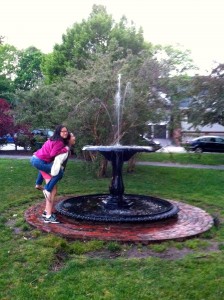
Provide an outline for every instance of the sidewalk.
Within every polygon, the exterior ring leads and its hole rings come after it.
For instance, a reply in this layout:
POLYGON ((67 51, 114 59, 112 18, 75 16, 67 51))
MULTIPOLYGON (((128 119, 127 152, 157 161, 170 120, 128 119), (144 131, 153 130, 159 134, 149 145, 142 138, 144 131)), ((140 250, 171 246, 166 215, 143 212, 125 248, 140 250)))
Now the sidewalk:
POLYGON ((224 165, 209 165, 191 164, 187 164, 171 163, 153 162, 136 162, 136 165, 142 165, 155 166, 170 167, 183 168, 187 168, 204 169, 211 169, 220 170, 224 170, 224 165))
MULTIPOLYGON (((169 167, 182 168, 186 168, 205 169, 209 169, 220 170, 224 170, 224 165, 209 165, 191 164, 186 164, 172 163, 154 162, 136 162, 136 165, 154 166, 163 167, 169 167)), ((0 160, 1 158, 10 159, 30 159, 31 157, 31 155, 0 155, 0 160)), ((75 158, 71 158, 69 159, 73 159, 75 158)))
POLYGON ((184 153, 188 152, 182 147, 176 146, 166 145, 168 146, 164 146, 159 150, 156 152, 165 153, 184 153))
MULTIPOLYGON (((141 162, 136 162, 136 165, 158 166, 163 167, 167 167, 186 168, 207 169, 224 170, 224 165, 210 165, 190 164, 171 163, 155 162, 143 162, 139 161, 141 162)), ((156 152, 173 153, 185 153, 186 151, 183 147, 171 146, 169 145, 164 147, 158 151, 156 152)), ((9 154, 10 155, 4 154, 0 155, 0 160, 1 158, 12 159, 30 159, 32 155, 32 154, 23 155, 19 155, 19 151, 17 155, 13 155, 9 154)), ((10 144, 0 149, 4 150, 14 150, 13 145, 10 144)), ((23 150, 25 150, 24 149, 20 147, 20 149, 18 146, 18 150, 23 150)))
MULTIPOLYGON (((10 143, 6 145, 5 145, 0 148, 0 150, 6 151, 11 150, 15 150, 15 144, 11 143, 10 143)), ((19 146, 18 145, 17 150, 24 150, 24 148, 19 146)))

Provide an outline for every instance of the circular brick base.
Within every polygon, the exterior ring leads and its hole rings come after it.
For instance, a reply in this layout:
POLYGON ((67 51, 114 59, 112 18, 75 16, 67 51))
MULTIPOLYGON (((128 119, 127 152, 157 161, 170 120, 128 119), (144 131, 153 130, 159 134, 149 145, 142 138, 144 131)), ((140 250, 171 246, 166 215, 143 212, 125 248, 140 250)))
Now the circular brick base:
MULTIPOLYGON (((186 204, 181 202, 177 202, 172 200, 167 200, 178 206, 180 210, 177 216, 163 221, 158 221, 147 223, 99 223, 83 221, 78 221, 67 218, 57 213, 57 218, 62 223, 56 224, 45 224, 41 215, 43 211, 45 203, 43 202, 29 208, 25 213, 26 221, 31 225, 45 232, 58 234, 59 235, 71 239, 84 239, 82 240, 93 239, 129 242, 143 242, 145 243, 154 241, 177 240, 181 240, 198 235, 210 229, 213 225, 213 218, 203 210, 197 207, 186 204)), ((61 198, 54 202, 62 201, 66 198, 61 198)))

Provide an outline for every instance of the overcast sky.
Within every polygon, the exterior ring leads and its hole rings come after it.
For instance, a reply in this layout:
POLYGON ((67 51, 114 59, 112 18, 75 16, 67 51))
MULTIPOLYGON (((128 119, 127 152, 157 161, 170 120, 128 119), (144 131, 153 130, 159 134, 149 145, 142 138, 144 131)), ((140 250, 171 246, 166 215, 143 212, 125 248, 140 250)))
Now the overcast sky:
POLYGON ((5 42, 15 46, 19 49, 23 49, 33 45, 45 53, 51 52, 55 43, 60 43, 62 34, 76 22, 80 22, 84 19, 87 19, 91 12, 93 4, 102 4, 107 7, 107 11, 117 22, 124 14, 129 21, 134 21, 136 27, 142 26, 145 40, 154 44, 159 43, 163 45, 168 44, 174 45, 178 44, 182 45, 183 49, 190 49, 192 53, 192 57, 201 68, 210 70, 213 61, 224 62, 224 41, 223 37, 224 23, 224 0, 115 0, 1 0, 0 35, 5 36, 5 42))

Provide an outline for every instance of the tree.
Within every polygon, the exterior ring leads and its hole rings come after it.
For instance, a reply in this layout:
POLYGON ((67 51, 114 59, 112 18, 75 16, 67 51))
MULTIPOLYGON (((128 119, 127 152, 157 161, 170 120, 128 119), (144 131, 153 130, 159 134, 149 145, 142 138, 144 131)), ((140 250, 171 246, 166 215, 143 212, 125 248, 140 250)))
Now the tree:
POLYGON ((1 97, 12 103, 14 98, 14 89, 15 91, 13 80, 15 77, 15 72, 17 64, 18 58, 18 50, 13 46, 6 44, 7 45, 1 44, 0 45, 0 97, 1 97))
POLYGON ((170 77, 177 76, 185 74, 189 71, 195 70, 198 69, 194 64, 192 59, 190 50, 182 49, 178 46, 174 48, 172 45, 166 45, 164 46, 160 45, 156 45, 155 48, 155 57, 159 62, 162 67, 163 71, 163 73, 161 73, 161 77, 165 78, 170 77))
POLYGON ((159 62, 157 58, 153 56, 153 52, 148 50, 142 51, 135 55, 131 51, 127 51, 127 56, 121 59, 114 60, 115 57, 119 57, 120 47, 114 51, 108 51, 107 53, 95 52, 95 59, 90 59, 86 60, 84 69, 73 68, 67 69, 68 74, 62 78, 57 84, 45 85, 41 85, 38 89, 19 94, 20 104, 16 109, 16 120, 20 122, 25 122, 33 126, 44 126, 51 127, 57 124, 59 120, 73 130, 78 137, 76 147, 81 149, 83 145, 88 144, 98 145, 101 144, 107 145, 115 143, 119 141, 124 144, 138 144, 139 136, 145 132, 147 127, 146 123, 150 120, 157 122, 164 119, 166 115, 167 102, 161 95, 161 82, 164 74, 168 74, 169 66, 159 62), (118 130, 115 116, 114 101, 118 83, 118 74, 122 74, 121 79, 121 98, 125 102, 122 108, 122 116, 119 132, 118 130))
POLYGON ((86 68, 86 63, 88 59, 95 59, 95 55, 98 53, 106 53, 111 51, 114 52, 118 48, 120 49, 119 53, 116 52, 117 57, 110 57, 115 60, 125 57, 129 48, 135 54, 144 48, 144 42, 142 28, 137 32, 134 26, 128 27, 127 21, 124 16, 118 24, 116 25, 111 15, 107 14, 105 7, 100 5, 94 5, 91 13, 88 19, 84 20, 80 23, 75 23, 72 28, 68 29, 66 34, 62 35, 62 44, 55 44, 53 53, 46 56, 42 64, 42 69, 47 81, 45 82, 50 83, 56 81, 67 74, 69 68, 73 68, 82 69, 86 68))
POLYGON ((114 63, 111 59, 111 54, 99 54, 97 59, 94 61, 89 60, 85 70, 81 70, 73 69, 62 81, 58 86, 60 92, 58 97, 63 98, 63 101, 69 109, 67 124, 78 132, 79 140, 82 140, 82 144, 102 144, 107 145, 115 143, 119 141, 126 144, 130 144, 138 142, 140 134, 144 133, 147 127, 146 122, 150 119, 156 118, 158 122, 163 116, 162 111, 165 104, 154 88, 158 86, 157 69, 159 66, 151 57, 149 53, 145 52, 140 55, 134 55, 130 53, 126 59, 119 60, 114 63), (117 91, 118 77, 118 73, 122 74, 121 81, 121 93, 122 101, 126 102, 122 108, 122 115, 119 133, 117 129, 117 120, 115 116, 115 95, 117 91))
POLYGON ((190 76, 184 75, 180 75, 178 76, 168 77, 160 79, 159 82, 159 89, 164 93, 164 97, 168 98, 167 99, 167 111, 169 112, 168 116, 169 117, 165 120, 168 121, 169 127, 169 137, 173 137, 175 132, 180 129, 181 129, 181 122, 183 118, 183 111, 180 110, 180 106, 181 102, 185 99, 189 99, 191 85, 192 83, 192 79, 190 76))
POLYGON ((11 98, 11 96, 10 98, 12 91, 13 93, 14 89, 12 81, 4 75, 0 75, 0 97, 2 97, 8 100, 9 102, 11 98))
POLYGON ((0 45, 2 45, 4 41, 4 36, 1 36, 0 34, 0 45))
POLYGON ((192 99, 189 111, 189 121, 195 126, 200 125, 204 126, 205 125, 217 123, 224 125, 224 68, 224 64, 220 64, 218 67, 213 70, 209 76, 196 76, 193 81, 191 93, 192 93, 192 99))
POLYGON ((46 86, 42 84, 37 89, 26 91, 20 91, 16 94, 19 99, 14 109, 14 115, 16 124, 26 124, 33 128, 37 127, 46 128, 54 128, 59 122, 62 123, 67 118, 68 110, 66 103, 63 102, 63 99, 57 99, 58 89, 56 85, 46 86))
POLYGON ((18 62, 16 70, 15 75, 14 85, 16 89, 23 90, 29 90, 38 86, 43 78, 43 77, 40 66, 42 61, 43 55, 41 51, 34 47, 30 47, 26 49, 18 52, 18 62))
POLYGON ((1 136, 5 135, 9 133, 13 133, 14 127, 13 117, 12 117, 9 103, 4 99, 0 98, 0 136, 1 136))
POLYGON ((43 77, 40 67, 43 55, 39 50, 34 47, 30 47, 24 50, 19 51, 13 46, 6 44, 0 44, 0 96, 7 100, 7 101, 13 105, 15 105, 18 100, 16 93, 17 90, 29 90, 38 86, 43 77))
MULTIPOLYGON (((169 66, 159 62, 150 51, 146 50, 134 56, 131 51, 127 52, 127 57, 116 61, 111 58, 117 56, 116 51, 105 54, 99 53, 95 55, 95 60, 90 59, 86 61, 86 67, 83 71, 76 68, 68 70, 68 75, 62 78, 60 82, 46 86, 42 85, 37 90, 19 94, 20 104, 16 109, 16 120, 32 124, 32 126, 41 126, 46 125, 51 127, 60 120, 67 123, 73 128, 79 131, 79 136, 83 139, 83 143, 98 144, 111 144, 119 140, 127 144, 137 142, 139 135, 145 133, 147 121, 158 122, 166 117, 167 109, 167 100, 161 96, 161 92, 164 91, 173 98, 176 92, 174 83, 165 89, 169 79, 161 77, 167 72, 169 66), (118 136, 114 114, 114 98, 116 93, 118 73, 122 73, 122 98, 126 94, 122 122, 118 136), (49 117, 46 119, 46 111, 49 117), (129 88, 125 91, 127 84, 129 88)), ((118 47, 117 52, 121 50, 118 47)))
POLYGON ((0 44, 0 75, 4 76, 9 79, 13 80, 15 75, 15 70, 17 65, 18 57, 18 51, 14 46, 6 44, 0 44))
MULTIPOLYGON (((137 32, 137 30, 133 22, 132 22, 130 26, 129 26, 127 18, 123 16, 118 23, 115 24, 110 33, 109 38, 109 49, 114 47, 111 45, 115 44, 117 48, 120 48, 119 55, 116 59, 120 58, 121 59, 127 56, 130 49, 132 53, 136 55, 137 54, 142 51, 145 47, 142 28, 140 28, 137 32)), ((147 46, 151 46, 153 45, 149 45, 147 46)))

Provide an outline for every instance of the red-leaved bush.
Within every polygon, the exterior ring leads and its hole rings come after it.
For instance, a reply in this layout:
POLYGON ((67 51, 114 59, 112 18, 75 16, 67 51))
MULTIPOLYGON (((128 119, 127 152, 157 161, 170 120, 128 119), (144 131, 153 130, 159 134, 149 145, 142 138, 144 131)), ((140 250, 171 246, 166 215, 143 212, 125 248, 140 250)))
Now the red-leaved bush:
POLYGON ((9 103, 4 99, 2 98, 0 98, 0 136, 2 136, 9 133, 13 133, 14 129, 14 125, 13 118, 11 114, 11 111, 9 103))

